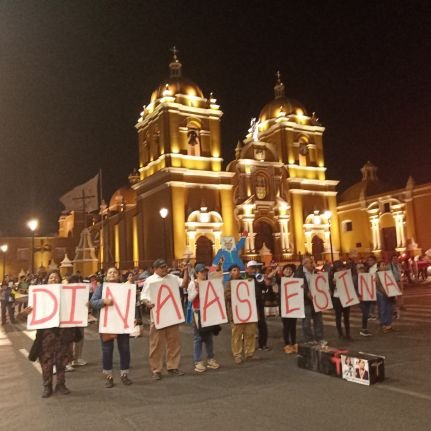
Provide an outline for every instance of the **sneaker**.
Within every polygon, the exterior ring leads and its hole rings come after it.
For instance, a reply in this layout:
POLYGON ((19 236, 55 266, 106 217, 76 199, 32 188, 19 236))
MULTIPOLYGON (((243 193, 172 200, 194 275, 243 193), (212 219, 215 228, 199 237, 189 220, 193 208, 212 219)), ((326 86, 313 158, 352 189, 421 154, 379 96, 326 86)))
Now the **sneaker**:
POLYGON ((125 385, 128 386, 132 384, 133 382, 129 379, 127 374, 122 374, 120 378, 121 378, 121 382, 125 385))
POLYGON ((67 364, 65 368, 66 373, 67 372, 71 372, 75 371, 74 367, 70 364, 67 364))
POLYGON ((373 334, 366 329, 362 329, 360 332, 360 335, 365 337, 369 337, 373 335, 373 334))
POLYGON ((52 386, 45 386, 42 394, 42 398, 49 398, 52 394, 53 393, 52 386))
POLYGON ((78 367, 87 365, 87 362, 84 360, 80 358, 78 359, 73 361, 72 364, 73 367, 78 367))
POLYGON ((168 374, 176 376, 183 376, 186 374, 179 369, 169 369, 168 372, 168 374))
POLYGON ((234 360, 235 364, 239 365, 243 363, 243 361, 241 357, 235 357, 234 360))
POLYGON ((207 367, 211 369, 216 369, 220 368, 220 364, 213 358, 209 359, 208 359, 207 363, 207 367))
POLYGON ((56 385, 55 390, 56 393, 60 393, 64 395, 66 395, 70 394, 70 390, 66 387, 64 383, 61 383, 56 385))
POLYGON ((111 375, 106 375, 105 380, 105 388, 113 388, 114 386, 113 376, 111 375))
POLYGON ((264 346, 259 350, 266 351, 271 351, 272 349, 272 347, 268 346, 264 346))
POLYGON ((376 315, 372 314, 370 314, 368 320, 373 320, 373 321, 377 320, 377 319, 376 315))
POLYGON ((195 367, 194 370, 199 373, 205 372, 207 368, 206 367, 202 361, 195 363, 195 367))
POLYGON ((162 374, 160 372, 156 372, 152 374, 152 378, 153 380, 158 381, 162 379, 162 374))

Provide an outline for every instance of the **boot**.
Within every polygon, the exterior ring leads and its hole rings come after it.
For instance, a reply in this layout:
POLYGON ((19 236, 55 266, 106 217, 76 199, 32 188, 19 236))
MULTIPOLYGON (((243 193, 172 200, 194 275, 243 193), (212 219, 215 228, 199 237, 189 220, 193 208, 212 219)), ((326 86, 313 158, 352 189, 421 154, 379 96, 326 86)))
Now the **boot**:
POLYGON ((46 385, 43 390, 42 397, 43 398, 49 398, 52 394, 53 393, 52 386, 50 385, 46 385))
POLYGON ((55 392, 58 392, 64 395, 66 395, 70 394, 70 390, 66 387, 64 383, 57 383, 56 387, 55 388, 55 392))

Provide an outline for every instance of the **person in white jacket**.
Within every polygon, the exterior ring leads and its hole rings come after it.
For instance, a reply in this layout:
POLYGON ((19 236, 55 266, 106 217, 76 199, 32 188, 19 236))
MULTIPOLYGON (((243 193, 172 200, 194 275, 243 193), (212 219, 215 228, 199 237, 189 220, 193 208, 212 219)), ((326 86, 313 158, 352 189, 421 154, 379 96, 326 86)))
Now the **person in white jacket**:
POLYGON ((190 281, 187 291, 188 291, 188 300, 192 303, 194 332, 193 343, 193 356, 195 364, 195 371, 200 373, 205 372, 207 368, 213 369, 217 369, 221 366, 214 358, 213 339, 213 335, 211 327, 207 328, 202 328, 200 322, 199 282, 207 280, 207 270, 204 264, 198 263, 195 267, 195 271, 197 279, 190 281), (206 366, 202 359, 202 350, 203 344, 205 344, 207 356, 207 361, 206 366))

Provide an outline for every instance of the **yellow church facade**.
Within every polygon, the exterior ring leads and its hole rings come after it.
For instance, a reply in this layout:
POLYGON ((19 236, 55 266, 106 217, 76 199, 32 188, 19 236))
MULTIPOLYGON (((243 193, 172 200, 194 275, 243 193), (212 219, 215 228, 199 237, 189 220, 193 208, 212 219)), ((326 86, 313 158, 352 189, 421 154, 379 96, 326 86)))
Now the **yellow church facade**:
POLYGON ((224 169, 221 154, 220 122, 223 114, 216 100, 210 93, 206 98, 198 85, 182 76, 182 66, 175 52, 170 67, 170 76, 154 90, 148 105, 144 106, 136 125, 139 150, 139 168, 129 176, 130 187, 119 189, 107 205, 102 208, 103 220, 92 227, 93 236, 100 245, 100 255, 104 265, 116 263, 122 269, 149 263, 157 257, 164 256, 170 260, 189 258, 209 264, 221 244, 221 236, 238 236, 244 231, 248 232, 243 258, 247 260, 269 255, 275 260, 290 260, 306 253, 314 253, 319 259, 328 258, 332 248, 333 256, 340 254, 340 240, 337 220, 336 181, 326 179, 323 143, 324 128, 314 114, 310 115, 302 104, 287 97, 279 73, 274 90, 274 98, 262 108, 258 118, 253 120, 247 136, 237 144, 234 160, 224 169))

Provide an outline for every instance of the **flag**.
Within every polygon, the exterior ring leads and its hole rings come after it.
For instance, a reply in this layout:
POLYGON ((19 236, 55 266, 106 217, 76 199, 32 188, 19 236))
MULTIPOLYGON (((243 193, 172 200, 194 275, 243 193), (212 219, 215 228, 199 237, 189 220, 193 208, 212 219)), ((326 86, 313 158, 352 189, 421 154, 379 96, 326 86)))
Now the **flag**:
POLYGON ((60 201, 64 206, 67 211, 71 211, 90 212, 98 210, 98 189, 99 174, 88 181, 81 185, 77 186, 59 198, 60 201))

